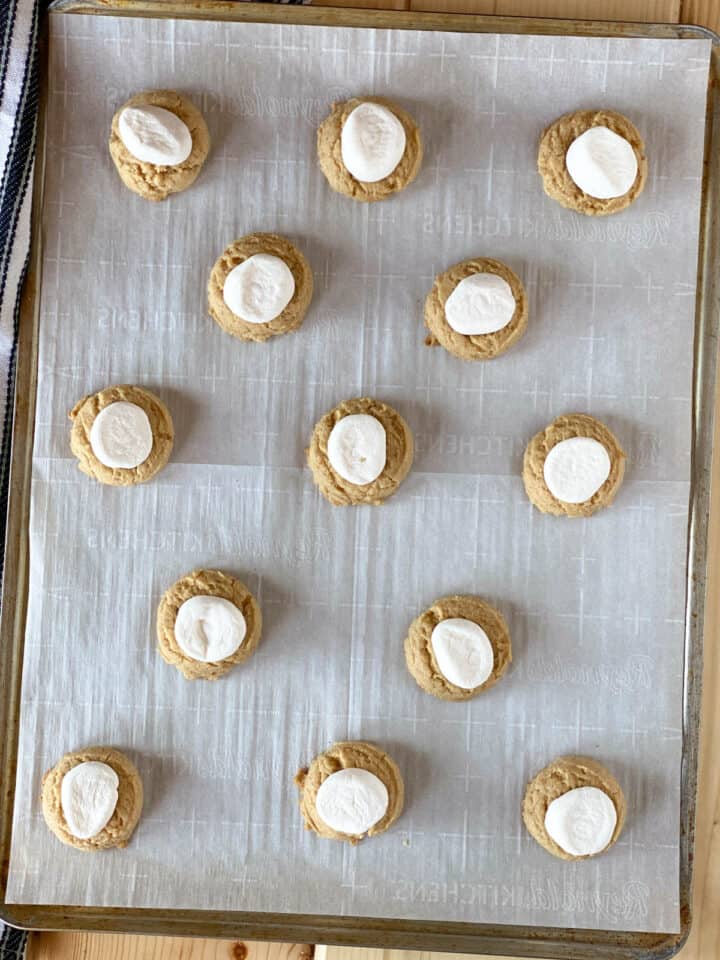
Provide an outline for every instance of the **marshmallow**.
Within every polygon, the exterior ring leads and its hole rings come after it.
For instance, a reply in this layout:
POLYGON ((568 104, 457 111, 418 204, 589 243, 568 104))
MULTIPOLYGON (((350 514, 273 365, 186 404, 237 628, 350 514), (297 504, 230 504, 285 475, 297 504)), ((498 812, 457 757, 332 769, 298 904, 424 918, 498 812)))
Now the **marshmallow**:
POLYGON ((516 302, 510 286, 504 278, 493 273, 481 272, 463 278, 452 291, 445 304, 445 314, 448 324, 458 333, 471 336, 488 334, 501 330, 511 322, 516 309, 516 302))
POLYGON ((232 313, 249 323, 256 324, 268 323, 280 315, 290 302, 295 292, 295 281, 291 270, 283 259, 269 254, 260 253, 251 256, 230 271, 225 280, 223 288, 223 300, 232 313))
POLYGON ((119 778, 113 768, 103 762, 93 761, 85 761, 71 768, 64 776, 61 783, 61 809, 69 832, 78 839, 84 840, 92 838, 101 832, 110 820, 116 808, 118 799, 119 778))
POLYGON ((548 835, 566 852, 574 856, 584 856, 596 854, 604 850, 611 841, 617 822, 617 811, 611 798, 601 789, 594 787, 579 787, 568 791, 551 802, 547 808, 544 823, 548 835))
POLYGON ((360 835, 365 833, 385 816, 389 803, 389 796, 385 784, 374 774, 362 768, 345 768, 332 774, 323 781, 318 790, 315 801, 316 810, 319 816, 327 826, 341 834, 360 835))
POLYGON ((432 631, 431 644, 434 656, 440 670, 447 680, 462 689, 471 690, 483 684, 491 675, 494 664, 494 650, 486 633, 476 622, 463 618, 449 618, 439 622, 432 631))
POLYGON ((174 166, 186 161, 192 150, 192 138, 189 128, 177 115, 162 107, 150 105, 123 108, 118 119, 118 130, 120 138, 126 148, 137 160, 159 166, 174 166))
POLYGON ((366 485, 374 481, 382 472, 386 463, 386 431, 381 422, 373 416, 366 414, 352 414, 343 418, 336 423, 329 436, 327 444, 327 456, 333 470, 350 483, 358 485, 366 485))
POLYGON ((91 428, 89 438, 93 454, 104 465, 111 468, 133 469, 141 465, 150 455, 153 445, 153 434, 148 416, 144 409, 138 405, 127 401, 116 401, 101 409, 94 419, 91 428))
POLYGON ((194 660, 206 663, 216 663, 229 657, 237 651, 244 641, 247 630, 245 617, 237 606, 225 598, 209 595, 194 595, 187 600, 179 607, 174 626, 174 633, 177 644, 185 655, 194 660))
POLYGON ((406 148, 406 134, 403 125, 393 112, 382 105, 370 102, 363 102, 352 111, 344 122, 341 133, 341 152, 343 163, 352 176, 362 182, 376 182, 384 179, 392 173, 401 161, 406 148))
POLYGON ((630 143, 625 139, 604 126, 595 126, 588 129, 571 143, 567 151, 565 160, 568 173, 576 185, 585 193, 597 199, 610 199, 625 195, 634 184, 638 171, 637 157, 630 143))
POLYGON ((552 447, 545 459, 543 470, 545 482, 552 495, 559 501, 576 504, 586 502, 601 488, 610 474, 611 462, 607 449, 598 441, 588 437, 574 437, 561 441, 552 447))

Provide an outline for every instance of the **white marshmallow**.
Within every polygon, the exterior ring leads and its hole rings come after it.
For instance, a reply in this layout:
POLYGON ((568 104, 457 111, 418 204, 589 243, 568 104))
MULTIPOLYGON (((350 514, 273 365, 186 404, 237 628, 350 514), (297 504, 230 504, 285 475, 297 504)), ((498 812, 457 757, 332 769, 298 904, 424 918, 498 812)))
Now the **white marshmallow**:
POLYGON ((227 599, 210 595, 195 595, 184 602, 179 608, 174 625, 174 633, 177 644, 185 655, 194 660, 206 663, 215 663, 223 660, 235 653, 243 643, 247 632, 247 625, 244 616, 238 607, 227 599))
POLYGON ((295 293, 295 282, 293 274, 285 261, 277 256, 262 253, 251 256, 230 271, 223 285, 223 298, 226 305, 234 314, 249 323, 256 324, 268 323, 280 315, 287 306, 295 293))
POLYGON ((558 442, 549 452, 545 460, 543 469, 545 482, 552 495, 559 501, 575 504, 582 503, 590 499, 602 486, 610 475, 611 461, 607 449, 597 440, 587 437, 574 437, 558 442))
POLYGON ((120 138, 126 148, 137 160, 159 166, 174 166, 185 161, 192 151, 192 137, 189 129, 182 119, 172 112, 159 106, 144 105, 123 108, 118 119, 118 130, 120 138))
POLYGON ((470 690, 483 684, 491 675, 494 664, 494 650, 486 633, 476 622, 463 618, 448 618, 437 624, 431 633, 431 646, 439 668, 447 680, 463 689, 470 690))
POLYGON ((75 837, 82 840, 89 839, 100 833, 111 819, 117 805, 118 797, 119 779, 112 767, 100 761, 85 761, 71 768, 64 776, 61 783, 61 809, 69 832, 75 837))
POLYGON ((456 332, 466 335, 482 335, 492 333, 502 329, 510 323, 516 309, 516 302, 510 286, 504 278, 492 273, 482 272, 473 274, 461 280, 450 294, 445 304, 445 315, 448 323, 456 332))
POLYGON ((585 193, 597 199, 610 199, 625 195, 630 189, 635 181, 638 171, 637 157, 630 143, 625 139, 604 126, 594 126, 587 130, 573 141, 567 151, 565 160, 568 173, 576 185, 585 193))
POLYGON ((386 178, 393 172, 402 159, 406 145, 406 135, 403 125, 393 112, 380 104, 363 101, 348 115, 341 132, 341 152, 343 163, 352 176, 362 182, 376 182, 386 178))
POLYGON ((566 852, 574 856, 585 856, 599 853, 606 848, 612 838, 617 822, 617 811, 611 798, 601 789, 594 787, 579 787, 568 791, 550 803, 547 809, 544 822, 545 828, 550 837, 566 852))
POLYGON ((332 774, 322 782, 318 790, 315 801, 317 813, 326 825, 337 832, 353 835, 360 835, 365 833, 385 816, 389 803, 389 796, 385 784, 374 774, 362 768, 346 768, 332 774))
POLYGON ((91 448, 96 458, 107 467, 114 468, 132 469, 142 464, 150 455, 153 445, 153 435, 150 421, 144 409, 138 405, 127 401, 116 401, 103 408, 93 420, 89 437, 91 448))
POLYGON ((329 436, 327 446, 328 459, 334 471, 350 483, 358 485, 366 485, 372 482, 382 473, 386 463, 386 430, 377 418, 366 414, 353 414, 343 418, 336 423, 329 436))

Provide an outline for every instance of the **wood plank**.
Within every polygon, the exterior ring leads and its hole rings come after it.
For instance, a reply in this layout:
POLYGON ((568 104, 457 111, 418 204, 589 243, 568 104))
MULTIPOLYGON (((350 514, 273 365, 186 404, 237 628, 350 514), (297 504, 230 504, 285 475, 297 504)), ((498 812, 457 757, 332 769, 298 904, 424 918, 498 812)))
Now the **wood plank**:
POLYGON ((716 0, 682 0, 680 16, 680 21, 684 23, 700 25, 708 27, 716 32, 720 32, 720 3, 716 0))
POLYGON ((312 0, 313 6, 321 6, 344 7, 370 9, 385 9, 406 10, 410 10, 410 0, 312 0))
POLYGON ((186 938, 167 938, 108 934, 36 933, 31 935, 25 960, 312 960, 314 948, 306 945, 256 943, 235 941, 202 940, 186 938))
MULTIPOLYGON (((680 14, 681 0, 607 0, 603 2, 596 0, 453 0, 411 0, 410 9, 421 11, 507 15, 580 19, 619 20, 645 22, 677 22, 680 14)), ((713 0, 705 0, 705 6, 713 6, 713 0)))

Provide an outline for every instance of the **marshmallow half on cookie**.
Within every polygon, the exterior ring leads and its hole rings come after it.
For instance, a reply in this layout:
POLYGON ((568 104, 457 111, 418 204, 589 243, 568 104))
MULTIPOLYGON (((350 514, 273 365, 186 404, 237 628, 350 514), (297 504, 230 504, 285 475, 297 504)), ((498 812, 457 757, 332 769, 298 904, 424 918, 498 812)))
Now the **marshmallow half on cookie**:
POLYGON ((164 403, 150 391, 131 385, 119 385, 104 389, 82 398, 69 414, 72 424, 70 443, 73 454, 77 457, 79 469, 90 477, 108 485, 125 486, 145 482, 155 476, 168 462, 174 442, 174 429, 170 414, 164 403))
POLYGON ((406 111, 390 100, 379 97, 364 97, 333 104, 330 115, 325 119, 318 130, 317 145, 319 164, 330 186, 336 191, 358 201, 371 202, 385 199, 408 186, 417 175, 422 161, 422 142, 417 124, 406 111))
POLYGON ((313 278, 311 268, 302 253, 286 238, 272 233, 257 233, 242 237, 229 245, 213 265, 208 284, 209 313, 222 329, 239 339, 261 342, 296 329, 301 325, 312 298, 313 290, 313 278))
POLYGON ((487 360, 502 354, 520 339, 526 330, 528 316, 527 297, 522 283, 517 275, 505 264, 497 260, 485 258, 473 258, 454 265, 437 276, 425 301, 424 316, 429 335, 425 342, 430 346, 439 344, 452 354, 464 360, 487 360))
POLYGON ((504 675, 512 659, 510 634, 505 620, 498 610, 480 598, 472 595, 453 595, 439 599, 412 622, 404 643, 406 663, 409 671, 421 688, 439 699, 453 701, 464 701, 476 696, 491 687, 504 675))
POLYGON ((619 212, 634 202, 643 190, 647 177, 648 166, 643 139, 634 124, 620 113, 609 110, 571 112, 559 118, 542 133, 538 155, 538 167, 546 194, 564 206, 584 214, 598 216, 619 212))
POLYGON ((219 570, 197 570, 179 579, 165 593, 158 608, 157 619, 158 650, 165 661, 180 670, 187 679, 217 679, 251 656, 259 643, 262 627, 262 619, 260 609, 253 595, 240 580, 219 570))
POLYGON ((91 747, 64 755, 43 777, 41 797, 43 815, 48 826, 63 843, 88 851, 93 851, 126 846, 140 817, 143 801, 143 791, 141 779, 133 763, 123 753, 108 747, 91 747))
POLYGON ((600 763, 590 758, 578 756, 564 756, 556 759, 537 774, 527 786, 522 806, 523 821, 533 838, 550 853, 561 859, 570 860, 584 859, 600 854, 616 842, 622 830, 626 814, 626 805, 623 791, 614 776, 600 763))
POLYGON ((523 480, 528 497, 540 511, 560 516, 587 517, 612 503, 622 483, 626 457, 617 439, 607 426, 589 415, 573 414, 559 417, 531 439, 524 453, 523 480))
POLYGON ((386 831, 400 816, 404 802, 404 784, 399 768, 387 754, 375 745, 361 741, 337 742, 331 748, 315 757, 309 766, 298 771, 294 780, 300 791, 300 807, 306 828, 325 838, 340 840, 355 844, 367 836, 371 837, 386 831))
POLYGON ((378 505, 394 494, 410 470, 414 453, 413 435, 402 416, 390 406, 372 398, 365 397, 344 401, 322 417, 315 426, 306 455, 314 480, 324 497, 334 505, 367 504, 378 505))
POLYGON ((165 199, 168 195, 187 189, 197 177, 206 159, 210 145, 209 133, 202 114, 187 98, 172 90, 155 90, 137 93, 118 109, 112 120, 109 147, 110 153, 120 178, 129 189, 146 199, 157 201, 165 199))

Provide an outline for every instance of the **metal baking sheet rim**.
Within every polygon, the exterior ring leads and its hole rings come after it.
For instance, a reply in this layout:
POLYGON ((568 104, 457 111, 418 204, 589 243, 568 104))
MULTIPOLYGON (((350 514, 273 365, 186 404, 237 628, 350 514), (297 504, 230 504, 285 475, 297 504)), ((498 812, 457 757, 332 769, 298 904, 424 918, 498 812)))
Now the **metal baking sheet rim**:
POLYGON ((681 25, 624 23, 346 9, 198 0, 186 4, 156 0, 60 0, 50 8, 59 13, 239 21, 572 36, 626 36, 680 39, 706 37, 712 40, 698 265, 693 398, 693 445, 688 544, 683 693, 683 732, 681 769, 680 864, 680 933, 670 935, 512 925, 426 922, 402 920, 237 912, 131 909, 9 904, 5 902, 9 859, 18 739, 24 633, 27 599, 29 501, 37 371, 38 301, 41 233, 39 229, 45 162, 44 125, 45 89, 41 97, 33 211, 33 247, 20 310, 0 638, 0 687, 4 692, 0 714, 6 734, 0 741, 0 791, 3 801, 0 817, 0 917, 10 924, 33 929, 78 929, 164 935, 268 940, 522 956, 606 960, 658 960, 676 955, 688 937, 692 918, 692 887, 708 538, 720 308, 720 37, 705 28, 681 25))

